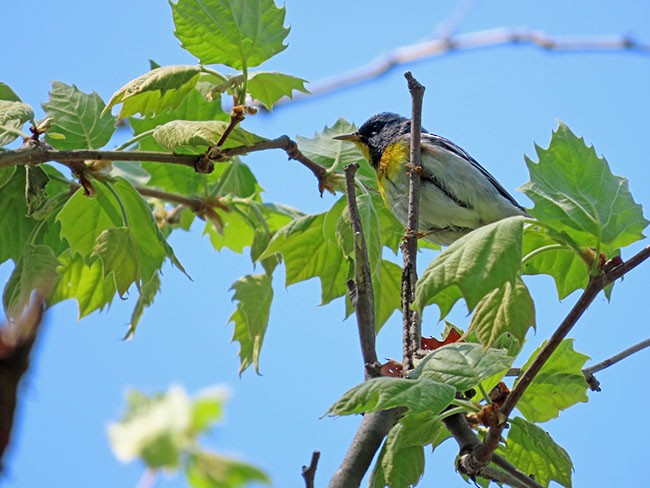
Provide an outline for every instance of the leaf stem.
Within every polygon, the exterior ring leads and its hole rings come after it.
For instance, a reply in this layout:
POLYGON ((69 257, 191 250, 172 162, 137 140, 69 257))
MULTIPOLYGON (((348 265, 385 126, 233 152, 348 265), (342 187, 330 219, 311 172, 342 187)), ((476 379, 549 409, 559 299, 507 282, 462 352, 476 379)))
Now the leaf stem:
POLYGON ((152 135, 155 129, 150 129, 139 134, 128 140, 124 143, 116 147, 113 151, 122 151, 132 145, 148 136, 152 135))
POLYGON ((120 197, 119 193, 115 189, 110 181, 105 180, 101 182, 108 188, 108 189, 116 200, 120 208, 122 215, 122 219, 124 227, 129 227, 129 219, 126 208, 120 197))

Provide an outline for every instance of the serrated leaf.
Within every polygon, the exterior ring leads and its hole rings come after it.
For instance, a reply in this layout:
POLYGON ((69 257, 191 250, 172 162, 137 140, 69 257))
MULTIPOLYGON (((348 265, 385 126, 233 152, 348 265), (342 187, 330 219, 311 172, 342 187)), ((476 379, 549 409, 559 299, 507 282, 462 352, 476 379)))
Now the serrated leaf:
POLYGON ((270 484, 271 480, 265 472, 258 468, 250 464, 231 458, 220 455, 212 452, 200 451, 192 454, 189 458, 186 473, 190 485, 194 488, 239 488, 247 485, 250 483, 259 483, 270 484))
POLYGON ((258 275, 248 275, 241 278, 233 284, 230 290, 234 290, 233 301, 238 301, 236 309, 227 321, 234 323, 233 341, 240 342, 240 375, 252 364, 259 374, 259 360, 261 349, 269 319, 270 308, 273 297, 272 279, 267 273, 258 275))
POLYGON ((548 487, 552 479, 567 488, 571 488, 572 484, 571 478, 573 469, 573 464, 567 452, 553 441, 549 434, 534 424, 520 418, 510 419, 510 427, 505 452, 505 458, 523 473, 534 475, 535 481, 543 486, 548 487))
POLYGON ((194 87, 199 79, 201 72, 201 66, 185 65, 172 65, 154 69, 131 81, 114 93, 104 110, 108 111, 114 106, 121 103, 123 104, 119 114, 120 118, 125 118, 138 113, 144 116, 154 116, 166 110, 178 107, 183 100, 194 87))
POLYGON ((60 150, 77 149, 99 149, 107 144, 115 131, 115 118, 109 113, 103 113, 105 105, 100 96, 95 92, 89 94, 79 90, 76 86, 54 81, 49 94, 49 101, 42 104, 47 117, 51 119, 50 127, 46 133, 46 141, 55 148, 60 150), (48 136, 50 132, 60 135, 56 137, 48 136))
POLYGON ((46 300, 59 279, 57 269, 59 262, 50 248, 44 245, 37 245, 27 244, 23 252, 5 286, 3 294, 3 302, 6 315, 10 319, 20 316, 30 301, 33 291, 38 290, 46 300))
POLYGON ((306 80, 283 73, 273 72, 254 72, 249 75, 247 89, 251 97, 261 102, 267 109, 271 109, 280 98, 285 97, 293 98, 293 91, 295 90, 304 93, 310 93, 305 87, 306 80))
POLYGON ((150 281, 142 286, 131 316, 128 330, 124 337, 125 340, 133 337, 135 333, 140 320, 144 312, 145 308, 149 307, 153 302, 154 298, 160 290, 161 285, 159 273, 155 273, 150 281))
POLYGON ((201 64, 222 64, 238 69, 257 66, 287 47, 283 42, 290 30, 284 27, 285 7, 278 8, 272 0, 180 0, 176 3, 170 2, 173 14, 175 29, 174 33, 181 42, 183 47, 199 59, 201 64))
POLYGON ((521 279, 517 278, 514 282, 506 282, 502 286, 491 291, 479 301, 473 314, 469 330, 475 332, 478 339, 485 348, 491 347, 496 340, 505 333, 509 333, 522 344, 530 327, 535 328, 535 307, 527 287, 521 279))
POLYGON ((414 370, 408 374, 409 378, 426 378, 453 386, 459 391, 465 391, 476 386, 482 381, 510 367, 513 358, 509 357, 504 349, 490 349, 484 350, 480 344, 464 343, 454 343, 436 349, 423 358, 414 370))
POLYGON ((577 289, 583 289, 587 286, 589 279, 589 271, 585 262, 572 248, 560 244, 554 240, 542 229, 537 229, 533 226, 528 226, 524 229, 523 246, 522 273, 531 275, 540 274, 547 274, 551 276, 555 283, 559 299, 561 300, 577 289))
POLYGON ((211 222, 206 222, 204 233, 208 235, 211 243, 215 250, 220 251, 226 247, 236 253, 242 253, 245 248, 251 246, 254 240, 255 234, 254 223, 247 218, 244 213, 233 210, 229 212, 218 212, 223 222, 222 232, 218 231, 211 222))
POLYGON ((326 213, 322 213, 298 218, 281 229, 275 234, 266 250, 259 259, 264 259, 278 253, 284 257, 286 272, 286 286, 315 277, 320 278, 322 293, 322 304, 328 303, 334 299, 344 295, 347 289, 346 282, 350 274, 350 267, 349 263, 334 240, 334 234, 326 235, 324 231, 326 213))
POLYGON ((415 300, 415 305, 419 310, 429 304, 436 303, 440 308, 440 318, 444 318, 459 298, 464 297, 469 310, 473 310, 480 300, 489 292, 509 281, 513 282, 518 273, 521 261, 523 217, 510 217, 475 230, 453 243, 438 256, 425 270, 417 284, 415 300))
MULTIPOLYGON (((224 121, 194 121, 175 120, 166 123, 156 128, 152 134, 157 143, 166 148, 175 151, 182 149, 198 152, 204 151, 209 147, 215 145, 229 124, 224 121)), ((265 140, 262 138, 237 126, 230 134, 223 148, 248 145, 265 140)))
POLYGON ((58 257, 61 264, 58 270, 60 279, 48 303, 50 306, 67 299, 73 298, 77 301, 79 312, 78 320, 96 310, 103 310, 105 306, 110 305, 116 293, 113 277, 104 277, 101 261, 97 260, 88 265, 80 255, 73 255, 69 250, 58 257))
POLYGON ((19 102, 21 101, 18 95, 4 82, 0 82, 0 100, 12 101, 19 102))
MULTIPOLYGON (((520 412, 531 422, 543 422, 559 416, 559 412, 579 402, 588 402, 587 390, 588 386, 582 372, 583 367, 589 356, 576 352, 573 348, 573 339, 565 339, 559 346, 532 381, 517 405, 520 412)), ((545 342, 533 353, 521 370, 525 371, 539 353, 545 342)))
POLYGON ((643 216, 641 206, 635 202, 628 188, 627 180, 612 174, 606 160, 597 156, 593 146, 587 146, 582 138, 576 137, 565 124, 560 123, 558 129, 554 132, 548 150, 537 146, 538 164, 526 157, 531 181, 522 186, 522 190, 532 199, 536 206, 528 212, 558 232, 566 232, 578 245, 600 250, 609 256, 615 250, 641 239, 648 222, 643 216))
POLYGON ((345 166, 351 163, 360 162, 360 167, 356 176, 365 185, 370 188, 377 189, 377 183, 376 174, 359 150, 355 145, 332 139, 333 137, 352 133, 357 130, 356 126, 341 118, 330 127, 324 127, 323 131, 315 134, 313 138, 308 138, 297 136, 298 147, 311 160, 333 172, 342 172, 345 166))
POLYGON ((28 121, 34 119, 34 112, 30 105, 18 101, 4 100, 0 100, 0 146, 4 146, 12 142, 22 135, 21 130, 22 126, 28 121))
POLYGON ((95 242, 95 247, 91 256, 99 257, 103 264, 105 277, 112 274, 115 281, 116 288, 120 296, 124 296, 131 284, 136 283, 139 289, 141 287, 138 253, 137 245, 128 227, 118 227, 104 230, 97 238, 95 242))
POLYGON ((27 217, 27 207, 25 199, 26 172, 24 167, 14 167, 14 170, 0 192, 0 226, 0 235, 12 237, 0 239, 0 264, 11 258, 16 262, 22 255, 24 247, 38 222, 27 217))
POLYGON ((249 166, 241 162, 240 158, 234 158, 228 163, 223 164, 223 171, 215 182, 210 185, 210 194, 216 196, 223 196, 228 195, 243 198, 258 198, 262 190, 249 166))
POLYGON ((380 377, 371 379, 350 389, 326 411, 326 415, 335 416, 356 414, 390 409, 396 407, 407 407, 412 414, 427 411, 439 413, 454 399, 456 391, 453 386, 445 384, 426 378, 420 378, 416 380, 386 377, 380 377))

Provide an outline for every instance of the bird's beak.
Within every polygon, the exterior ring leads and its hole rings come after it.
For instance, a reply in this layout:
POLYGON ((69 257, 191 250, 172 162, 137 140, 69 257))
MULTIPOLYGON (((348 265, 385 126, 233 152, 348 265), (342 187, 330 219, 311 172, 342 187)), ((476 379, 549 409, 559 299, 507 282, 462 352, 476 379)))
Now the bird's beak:
POLYGON ((333 138, 333 139, 342 141, 359 142, 361 141, 359 134, 355 132, 355 133, 341 135, 334 137, 333 138))

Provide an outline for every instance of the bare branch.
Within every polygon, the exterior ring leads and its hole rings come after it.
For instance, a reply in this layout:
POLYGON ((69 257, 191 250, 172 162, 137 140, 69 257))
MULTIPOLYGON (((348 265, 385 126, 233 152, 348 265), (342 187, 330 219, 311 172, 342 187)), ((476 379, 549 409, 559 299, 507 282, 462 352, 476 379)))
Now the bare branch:
POLYGON ((402 276, 403 343, 403 358, 404 372, 414 368, 415 355, 420 347, 421 331, 419 316, 417 312, 410 309, 410 304, 414 301, 417 278, 417 258, 419 215, 421 154, 420 156, 422 105, 425 88, 414 78, 410 72, 405 72, 412 101, 411 139, 410 150, 409 181, 408 214, 407 229, 401 246, 403 254, 404 265, 402 276))
POLYGON ((316 471, 320 456, 320 451, 313 451, 311 461, 309 466, 302 466, 302 475, 305 481, 305 488, 315 488, 315 477, 316 471))
POLYGON ((593 36, 551 36, 543 32, 529 29, 516 29, 503 27, 450 36, 445 35, 419 43, 403 46, 382 54, 367 64, 340 75, 310 84, 310 94, 297 93, 293 98, 283 97, 275 106, 287 105, 293 102, 309 100, 330 93, 343 90, 378 78, 388 72, 409 63, 442 56, 453 52, 474 50, 502 45, 524 45, 556 52, 575 52, 579 53, 598 51, 623 52, 635 52, 645 55, 650 54, 650 45, 639 42, 630 37, 617 35, 593 36))
POLYGON ((357 163, 345 166, 346 193, 351 224, 354 237, 354 243, 355 257, 354 262, 355 268, 354 295, 352 300, 355 310, 362 353, 365 368, 365 378, 376 376, 379 364, 375 347, 375 339, 376 333, 374 292, 366 243, 356 199, 355 182, 355 174, 359 167, 357 163))

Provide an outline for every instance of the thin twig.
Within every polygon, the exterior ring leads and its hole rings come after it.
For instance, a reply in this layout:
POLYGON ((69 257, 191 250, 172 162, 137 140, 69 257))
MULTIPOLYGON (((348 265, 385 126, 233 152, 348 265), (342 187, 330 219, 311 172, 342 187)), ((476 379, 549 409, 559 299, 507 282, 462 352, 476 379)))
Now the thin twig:
POLYGON ((555 52, 586 52, 599 51, 622 52, 635 52, 645 55, 650 53, 650 45, 639 42, 630 37, 618 35, 590 36, 551 36, 543 32, 522 28, 518 29, 503 27, 450 36, 444 36, 414 44, 403 46, 382 54, 367 64, 342 74, 311 84, 309 94, 297 93, 293 98, 285 97, 278 101, 274 108, 295 102, 309 100, 373 80, 405 64, 445 55, 451 52, 468 51, 503 45, 525 45, 555 52))
MULTIPOLYGON (((523 373, 500 409, 503 417, 507 419, 530 384, 547 361, 578 320, 590 305, 601 290, 646 260, 650 257, 650 246, 647 246, 622 264, 596 277, 592 277, 580 298, 527 369, 523 373)), ((506 422, 499 425, 490 427, 483 443, 475 448, 472 453, 473 463, 477 466, 484 466, 488 464, 500 441, 506 422)))
POLYGON ((358 328, 366 379, 375 376, 379 376, 378 371, 379 364, 375 347, 375 312, 374 291, 371 274, 366 242, 356 200, 355 175, 360 165, 354 163, 346 166, 345 173, 347 202, 354 239, 354 257, 355 273, 353 302, 358 328))
POLYGON ((542 485, 538 483, 533 479, 522 472, 516 468, 501 456, 494 454, 492 458, 492 462, 508 473, 519 482, 519 485, 532 488, 542 488, 542 485))
MULTIPOLYGON (((589 367, 582 369, 582 372, 591 389, 595 391, 600 391, 598 379, 597 380, 593 374, 609 367, 646 348, 650 347, 650 339, 646 339, 618 353, 611 357, 589 367)), ((521 368, 510 368, 505 376, 514 377, 520 376, 522 372, 521 368)))
POLYGON ((422 105, 425 88, 414 78, 410 72, 406 72, 405 76, 412 99, 412 108, 409 183, 408 210, 407 228, 402 244, 402 248, 404 263, 402 278, 403 341, 403 359, 404 371, 408 371, 414 367, 415 356, 420 346, 420 323, 419 316, 416 311, 411 310, 410 305, 414 301, 417 278, 417 269, 416 264, 417 256, 419 221, 420 177, 421 158, 420 153, 421 131, 422 105))
POLYGON ((320 451, 313 451, 311 461, 309 466, 302 465, 302 475, 305 482, 305 488, 315 488, 315 477, 316 471, 320 456, 320 451))

